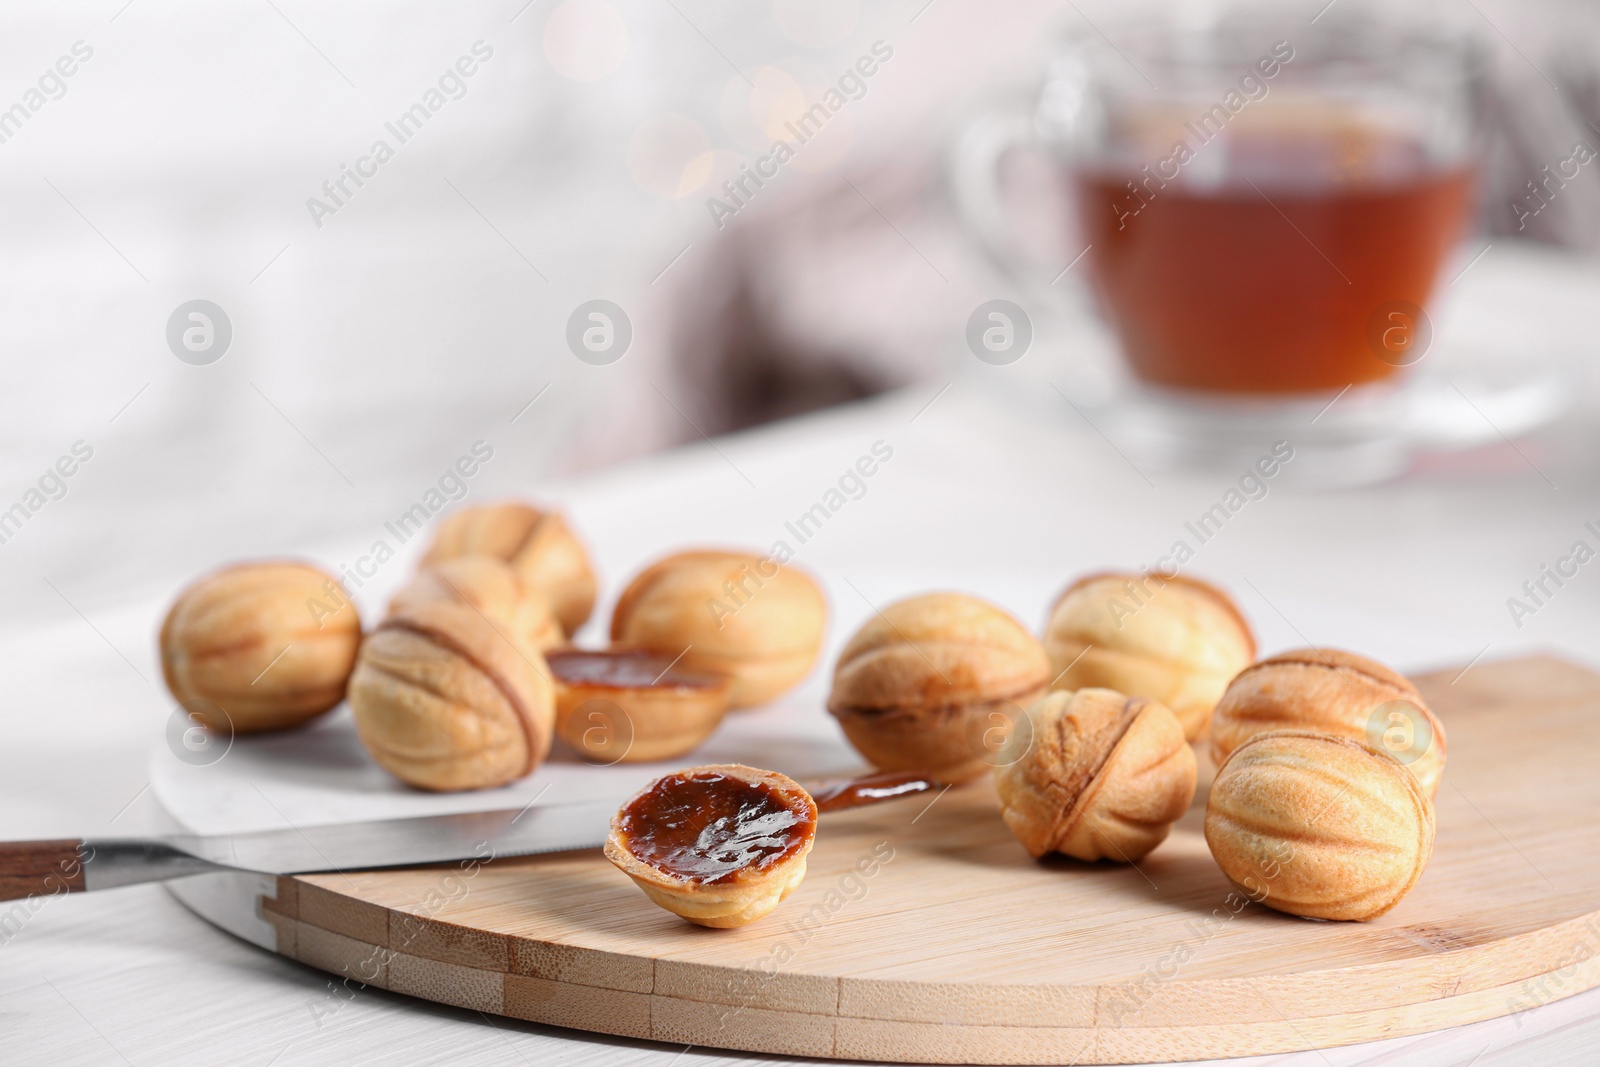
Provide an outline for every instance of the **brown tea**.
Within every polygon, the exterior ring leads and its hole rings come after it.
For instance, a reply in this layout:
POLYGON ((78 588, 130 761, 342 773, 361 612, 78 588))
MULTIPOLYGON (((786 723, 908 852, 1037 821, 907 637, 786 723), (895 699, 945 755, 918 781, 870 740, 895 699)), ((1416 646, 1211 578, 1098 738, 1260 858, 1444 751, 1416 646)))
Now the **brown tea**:
POLYGON ((1419 325, 1400 309, 1425 307, 1441 267, 1460 237, 1473 198, 1473 174, 1468 168, 1429 169, 1416 146, 1381 138, 1280 130, 1271 135, 1200 146, 1182 170, 1168 161, 1164 177, 1150 166, 1077 171, 1073 180, 1095 287, 1136 375, 1157 385, 1232 393, 1287 393, 1332 390, 1383 378, 1410 361, 1406 349, 1419 325))

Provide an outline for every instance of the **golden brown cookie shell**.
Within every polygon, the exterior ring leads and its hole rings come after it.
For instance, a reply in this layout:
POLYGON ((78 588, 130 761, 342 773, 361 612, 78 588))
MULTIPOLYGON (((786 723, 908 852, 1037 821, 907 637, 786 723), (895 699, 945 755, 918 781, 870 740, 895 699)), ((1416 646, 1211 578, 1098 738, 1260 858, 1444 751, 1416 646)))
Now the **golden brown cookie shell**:
POLYGON ((416 604, 389 618, 367 639, 351 682, 349 700, 363 744, 381 766, 412 786, 437 792, 500 786, 532 772, 549 752, 554 720, 553 689, 541 653, 502 632, 472 607, 450 601, 416 604))
POLYGON ((1317 919, 1367 921, 1390 911, 1414 886, 1431 856, 1434 834, 1434 807, 1414 775, 1387 755, 1351 739, 1309 730, 1282 730, 1257 735, 1235 750, 1219 770, 1210 792, 1204 831, 1213 856, 1230 880, 1254 900, 1290 914, 1317 919))
POLYGON ((1046 626, 1044 641, 1059 689, 1100 687, 1161 701, 1181 720, 1190 741, 1204 733, 1212 709, 1231 678, 1250 663, 1255 654, 1255 638, 1241 611, 1225 592, 1196 578, 1104 572, 1077 579, 1057 598, 1046 626), (1129 582, 1136 584, 1131 595, 1126 589, 1129 582))
POLYGON ((818 585, 800 569, 748 553, 715 549, 698 549, 675 553, 648 566, 622 591, 613 613, 610 632, 613 642, 675 657, 682 653, 682 665, 731 677, 730 706, 735 710, 767 703, 796 685, 811 669, 819 654, 826 623, 826 601, 818 585))
POLYGON ((1027 850, 1036 857, 1055 851, 1087 861, 1103 859, 1134 863, 1159 845, 1192 801, 1196 783, 1196 762, 1177 719, 1162 704, 1102 689, 1051 692, 1028 709, 1029 732, 1015 735, 995 772, 1003 819, 1027 850))
POLYGON ((508 563, 526 583, 543 593, 566 634, 573 634, 591 615, 598 587, 587 552, 560 513, 515 501, 465 507, 444 519, 423 562, 427 564, 468 555, 489 555, 508 563))
POLYGON ((599 653, 568 651, 549 654, 555 685, 557 735, 587 759, 603 764, 658 761, 678 757, 694 750, 714 732, 727 713, 731 681, 727 676, 695 675, 692 684, 676 684, 681 672, 673 667, 658 684, 634 685, 573 679, 563 676, 561 659, 568 656, 629 655, 626 651, 599 653))
POLYGON ((1213 759, 1219 765, 1252 736, 1273 730, 1305 728, 1369 743, 1369 723, 1375 708, 1392 701, 1404 701, 1414 706, 1431 730, 1432 745, 1408 764, 1430 797, 1437 793, 1447 755, 1446 732, 1413 684, 1399 673, 1372 659, 1338 649, 1302 649, 1279 654, 1245 669, 1229 684, 1213 716, 1211 742, 1213 759))
POLYGON ((1028 705, 1045 693, 1042 686, 1012 697, 972 704, 871 709, 829 706, 830 710, 853 747, 879 771, 920 771, 941 782, 960 783, 977 778, 991 769, 998 757, 995 749, 985 743, 984 733, 997 728, 1009 733, 1028 705))
POLYGON ((166 615, 159 636, 163 676, 174 697, 215 731, 246 733, 296 726, 333 708, 343 697, 361 640, 360 618, 331 575, 311 565, 290 560, 232 565, 201 578, 180 593, 166 615))
POLYGON ((984 741, 993 724, 1013 724, 1049 682, 1049 665, 1042 647, 1020 622, 1000 608, 964 593, 931 593, 895 602, 874 613, 847 643, 836 664, 828 708, 858 751, 881 770, 924 770, 945 780, 960 780, 981 774, 997 755, 984 741))
POLYGON ((562 646, 566 641, 563 627, 554 614, 544 593, 528 583, 508 564, 496 557, 487 555, 466 555, 425 563, 409 583, 396 593, 389 604, 389 614, 401 612, 415 605, 436 601, 465 603, 481 612, 497 625, 515 633, 530 645, 541 651, 562 646))

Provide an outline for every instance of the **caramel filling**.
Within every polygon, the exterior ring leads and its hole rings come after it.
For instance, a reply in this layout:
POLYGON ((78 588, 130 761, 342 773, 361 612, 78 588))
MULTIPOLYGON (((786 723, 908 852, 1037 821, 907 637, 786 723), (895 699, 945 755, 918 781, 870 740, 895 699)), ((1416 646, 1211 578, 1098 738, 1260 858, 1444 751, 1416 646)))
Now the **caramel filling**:
POLYGON ((717 689, 725 682, 722 678, 677 667, 672 657, 643 651, 591 651, 567 649, 546 652, 546 661, 558 680, 565 685, 621 689, 674 688, 717 689))
POLYGON ((631 855, 668 875, 708 886, 737 881, 746 870, 765 871, 804 848, 815 832, 815 819, 808 810, 794 806, 774 788, 716 772, 687 777, 681 774, 667 775, 621 810, 619 828, 631 855))

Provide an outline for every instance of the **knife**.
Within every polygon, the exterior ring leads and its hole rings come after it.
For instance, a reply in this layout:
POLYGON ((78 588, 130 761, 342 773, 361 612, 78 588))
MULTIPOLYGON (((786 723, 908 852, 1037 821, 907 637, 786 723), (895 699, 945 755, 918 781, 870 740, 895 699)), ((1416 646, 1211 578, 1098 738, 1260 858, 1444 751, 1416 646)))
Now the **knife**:
MULTIPOLYGON (((235 871, 275 875, 410 867, 469 859, 485 862, 491 859, 601 847, 618 806, 615 801, 593 801, 457 814, 331 824, 224 835, 175 834, 156 837, 46 840, 0 843, 0 901, 104 889, 220 871, 235 871)), ((819 811, 826 812, 878 803, 949 786, 930 777, 910 772, 868 775, 813 790, 819 811)))
POLYGON ((479 860, 599 847, 605 840, 616 801, 598 801, 447 815, 365 821, 223 835, 179 834, 138 838, 72 839, 0 843, 0 900, 111 888, 219 871, 238 871, 276 875, 405 867, 469 859, 479 860))

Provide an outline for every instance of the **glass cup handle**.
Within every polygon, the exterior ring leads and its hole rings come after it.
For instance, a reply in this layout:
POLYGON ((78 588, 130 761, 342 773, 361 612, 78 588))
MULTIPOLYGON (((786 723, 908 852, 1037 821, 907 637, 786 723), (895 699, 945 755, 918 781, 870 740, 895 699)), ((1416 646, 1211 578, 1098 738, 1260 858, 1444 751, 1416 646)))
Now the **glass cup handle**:
POLYGON ((1009 279, 1028 285, 1024 272, 1028 259, 1019 246, 1006 215, 999 185, 999 169, 1004 156, 1014 149, 1035 142, 1035 134, 1031 115, 993 113, 980 117, 970 124, 958 139, 952 161, 952 186, 957 209, 965 225, 989 260, 1009 279))

